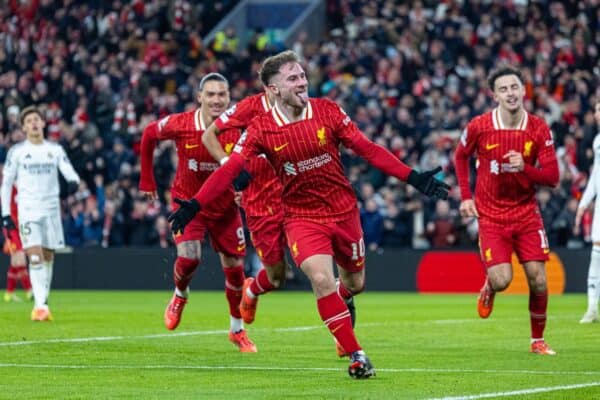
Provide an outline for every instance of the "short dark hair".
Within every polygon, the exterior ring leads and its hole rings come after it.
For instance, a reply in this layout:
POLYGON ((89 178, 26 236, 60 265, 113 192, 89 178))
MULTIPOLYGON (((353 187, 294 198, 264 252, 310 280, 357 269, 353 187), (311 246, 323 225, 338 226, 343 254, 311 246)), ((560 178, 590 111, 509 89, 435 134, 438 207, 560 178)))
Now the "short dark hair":
POLYGON ((295 52, 290 50, 286 50, 270 57, 264 60, 260 72, 260 78, 264 86, 268 86, 270 83, 272 77, 277 74, 282 66, 286 64, 295 62, 299 62, 299 59, 295 52))
POLYGON ((211 72, 204 76, 201 80, 198 86, 198 91, 202 91, 206 82, 210 81, 214 81, 225 82, 228 86, 229 84, 228 80, 221 74, 215 72, 211 72))
POLYGON ((521 83, 523 83, 523 77, 519 69, 515 67, 508 65, 503 65, 491 71, 487 79, 489 87, 493 92, 495 88, 495 83, 498 78, 509 75, 514 75, 518 78, 521 83))
POLYGON ((21 125, 23 125, 25 117, 30 114, 35 113, 37 113, 39 117, 40 117, 43 121, 44 117, 42 113, 35 105, 31 105, 24 108, 21 112, 19 116, 19 120, 21 125))

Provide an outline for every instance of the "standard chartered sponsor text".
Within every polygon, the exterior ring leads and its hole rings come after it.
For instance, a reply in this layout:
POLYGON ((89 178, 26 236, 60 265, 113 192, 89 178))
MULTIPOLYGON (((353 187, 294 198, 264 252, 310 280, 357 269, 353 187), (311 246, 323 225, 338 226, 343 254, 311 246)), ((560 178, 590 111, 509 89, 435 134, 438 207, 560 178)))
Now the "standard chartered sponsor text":
POLYGON ((304 172, 316 168, 318 168, 332 161, 332 157, 328 152, 313 158, 297 162, 297 165, 299 172, 304 172))

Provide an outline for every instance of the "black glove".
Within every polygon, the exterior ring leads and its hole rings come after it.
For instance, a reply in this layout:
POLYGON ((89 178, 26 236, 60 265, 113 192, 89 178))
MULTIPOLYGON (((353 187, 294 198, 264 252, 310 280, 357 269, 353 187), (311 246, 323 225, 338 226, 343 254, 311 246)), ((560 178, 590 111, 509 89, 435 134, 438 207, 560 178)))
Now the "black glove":
POLYGON ((436 169, 423 172, 418 172, 414 170, 411 171, 406 182, 413 186, 422 193, 435 199, 440 199, 444 200, 447 199, 450 188, 446 183, 435 178, 434 175, 441 171, 441 167, 438 166, 436 169))
POLYGON ((185 200, 177 198, 173 201, 181 206, 178 209, 170 214, 167 219, 171 224, 171 229, 174 234, 183 233, 186 225, 193 219, 196 214, 200 211, 201 207, 196 199, 185 200))
POLYGON ((7 215, 9 216, 3 216, 2 219, 2 226, 3 230, 8 231, 16 230, 17 229, 15 225, 13 220, 12 220, 11 216, 7 215))
POLYGON ((77 192, 79 188, 79 184, 77 182, 71 181, 69 182, 67 182, 67 191, 68 195, 71 195, 77 192))
POLYGON ((242 191, 248 187, 251 179, 252 179, 252 177, 249 173, 249 172, 244 169, 243 169, 235 179, 234 178, 233 185, 235 191, 242 191))

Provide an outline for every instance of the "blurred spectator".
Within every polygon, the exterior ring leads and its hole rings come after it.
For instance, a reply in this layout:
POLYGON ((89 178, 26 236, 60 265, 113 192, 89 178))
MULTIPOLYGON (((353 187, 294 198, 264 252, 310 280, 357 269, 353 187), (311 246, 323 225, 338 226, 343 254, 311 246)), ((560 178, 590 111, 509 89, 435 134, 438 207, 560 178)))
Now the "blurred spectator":
POLYGON ((574 235, 574 227, 576 211, 577 211, 578 200, 574 198, 570 198, 553 222, 551 228, 551 232, 556 235, 556 246, 567 246, 574 235))
POLYGON ((81 201, 70 198, 68 205, 69 212, 64 221, 64 227, 65 241, 66 245, 76 247, 83 245, 84 241, 83 229, 84 223, 84 215, 83 213, 84 207, 81 201))
MULTIPOLYGON (((540 206, 551 242, 564 243, 573 235, 567 228, 551 229, 563 225, 569 199, 579 197, 592 163, 591 142, 596 132, 589 104, 600 97, 599 16, 597 1, 503 2, 466 0, 459 2, 413 2, 348 0, 328 2, 326 35, 315 39, 310 32, 301 32, 292 45, 302 58, 310 81, 310 96, 326 96, 338 102, 370 139, 386 147, 406 163, 424 169, 440 164, 445 168, 439 176, 453 184, 452 150, 467 120, 492 107, 485 76, 497 63, 515 63, 525 78, 527 110, 544 118, 552 129, 561 167, 561 188, 540 194, 540 206)), ((262 59, 276 49, 277 44, 268 42, 271 28, 265 25, 251 34, 226 27, 208 47, 201 42, 238 1, 151 0, 146 2, 128 0, 119 2, 8 2, 0 14, 0 162, 11 145, 23 139, 16 120, 20 109, 33 102, 43 110, 48 121, 47 137, 62 142, 73 164, 94 194, 96 176, 101 175, 107 200, 102 207, 98 196, 82 205, 67 199, 64 205, 72 240, 80 244, 99 242, 105 246, 139 243, 165 243, 160 237, 176 155, 169 142, 157 146, 155 172, 161 204, 156 213, 141 217, 135 201, 139 160, 137 153, 140 133, 148 121, 190 108, 199 77, 210 71, 227 71, 234 101, 263 89, 256 76, 262 59), (85 239, 80 230, 79 213, 65 207, 71 205, 88 215, 89 226, 85 239), (131 219, 148 222, 149 239, 132 228, 131 219), (247 48, 239 48, 241 37, 252 37, 247 48), (98 216, 102 222, 102 236, 98 239, 98 216)), ((383 245, 429 247, 425 232, 437 205, 389 179, 347 150, 342 150, 342 161, 363 206, 373 197, 384 220, 383 245)), ((477 223, 458 222, 456 245, 471 244, 477 223)), ((448 205, 451 215, 459 205, 451 198, 448 205)))
POLYGON ((426 230, 427 236, 431 243, 432 247, 437 248, 443 248, 452 247, 457 244, 457 216, 451 213, 449 202, 445 200, 437 200, 436 205, 435 212, 430 222, 427 223, 426 230))
POLYGON ((367 249, 371 251, 375 251, 378 250, 382 243, 383 237, 384 221, 377 204, 374 198, 369 198, 361 209, 360 212, 360 218, 363 230, 364 238, 364 243, 367 249))

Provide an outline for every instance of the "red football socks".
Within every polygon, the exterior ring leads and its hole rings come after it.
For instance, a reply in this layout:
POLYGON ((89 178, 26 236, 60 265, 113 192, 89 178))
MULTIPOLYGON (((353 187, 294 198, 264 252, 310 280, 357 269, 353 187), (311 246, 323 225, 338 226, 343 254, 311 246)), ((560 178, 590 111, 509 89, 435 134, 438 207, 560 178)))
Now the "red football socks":
POLYGON ((17 267, 10 265, 7 272, 7 276, 6 291, 9 292, 14 292, 16 288, 17 282, 18 272, 17 267))
POLYGON ((174 266, 174 281, 177 288, 182 292, 186 291, 193 276, 199 264, 200 260, 196 259, 192 259, 183 257, 177 257, 174 266))
POLYGON ((235 267, 222 267, 225 275, 225 292, 228 303, 229 303, 230 315, 235 318, 242 319, 239 307, 242 296, 242 289, 245 278, 244 269, 243 265, 235 267))
POLYGON ((546 314, 548 299, 548 292, 546 290, 540 293, 535 293, 530 291, 529 302, 530 319, 532 336, 533 339, 541 339, 543 336, 547 318, 546 314))
POLYGON ((349 311, 343 299, 339 296, 337 292, 332 292, 330 295, 317 299, 317 305, 320 316, 332 334, 346 351, 348 354, 362 349, 358 343, 353 330, 349 311))
POLYGON ((268 277, 266 269, 264 267, 260 269, 250 287, 251 292, 256 296, 272 291, 274 288, 268 277))

